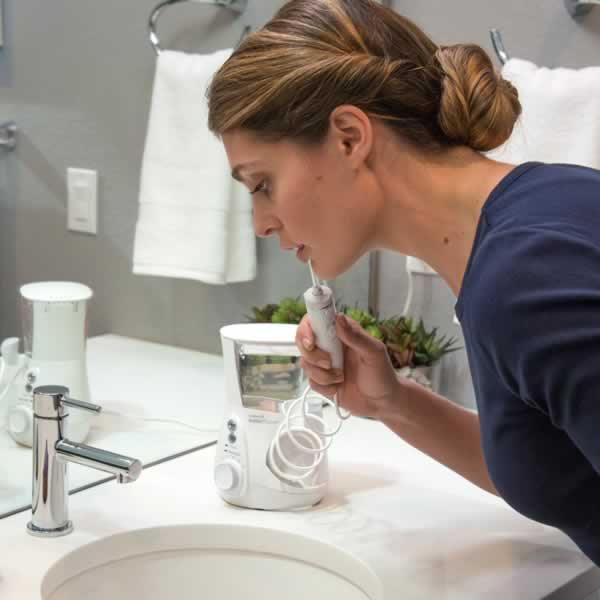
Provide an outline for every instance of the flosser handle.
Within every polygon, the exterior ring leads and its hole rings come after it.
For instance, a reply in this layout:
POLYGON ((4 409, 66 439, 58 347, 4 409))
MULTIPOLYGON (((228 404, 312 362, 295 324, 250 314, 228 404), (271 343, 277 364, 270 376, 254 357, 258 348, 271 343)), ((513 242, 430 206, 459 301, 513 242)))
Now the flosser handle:
POLYGON ((316 345, 321 349, 330 354, 333 369, 343 369, 343 347, 336 334, 336 314, 335 303, 333 293, 329 287, 324 285, 310 287, 304 294, 304 298, 311 327, 315 335, 316 345))

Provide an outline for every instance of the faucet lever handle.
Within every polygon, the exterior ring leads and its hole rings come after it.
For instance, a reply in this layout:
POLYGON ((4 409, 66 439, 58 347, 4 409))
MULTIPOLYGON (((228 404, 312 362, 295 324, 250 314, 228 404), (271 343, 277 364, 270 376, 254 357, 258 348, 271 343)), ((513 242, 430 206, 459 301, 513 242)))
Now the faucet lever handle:
POLYGON ((33 393, 33 404, 34 412, 37 416, 51 418, 61 417, 64 416, 64 406, 76 407, 91 412, 97 413, 101 412, 102 407, 98 405, 74 399, 69 397, 69 390, 66 386, 52 385, 45 385, 34 388, 33 393))
POLYGON ((67 396, 63 396, 63 403, 68 406, 82 409, 90 412, 99 413, 101 412, 102 408, 100 405, 95 404, 79 400, 74 399, 67 396))

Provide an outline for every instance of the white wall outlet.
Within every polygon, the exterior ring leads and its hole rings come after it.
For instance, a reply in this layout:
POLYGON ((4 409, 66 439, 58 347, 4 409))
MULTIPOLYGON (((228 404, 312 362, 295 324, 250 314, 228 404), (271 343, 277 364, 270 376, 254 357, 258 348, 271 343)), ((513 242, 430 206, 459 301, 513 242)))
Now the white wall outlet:
POLYGON ((67 219, 67 229, 74 231, 78 231, 93 234, 97 234, 97 172, 93 170, 73 168, 67 168, 67 175, 68 202, 67 219))
POLYGON ((436 271, 434 270, 428 265, 423 261, 415 257, 407 255, 406 260, 406 268, 408 273, 417 273, 427 275, 438 275, 436 271))

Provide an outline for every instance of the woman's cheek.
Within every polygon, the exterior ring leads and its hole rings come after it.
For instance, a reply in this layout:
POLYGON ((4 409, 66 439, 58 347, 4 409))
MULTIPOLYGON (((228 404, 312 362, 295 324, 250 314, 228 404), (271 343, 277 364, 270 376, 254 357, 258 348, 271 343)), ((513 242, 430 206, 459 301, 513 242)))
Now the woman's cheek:
POLYGON ((290 234, 295 233, 298 238, 294 240, 301 243, 309 244, 313 234, 314 230, 318 223, 319 217, 315 208, 302 199, 298 199, 289 209, 282 220, 285 223, 287 219, 290 234))

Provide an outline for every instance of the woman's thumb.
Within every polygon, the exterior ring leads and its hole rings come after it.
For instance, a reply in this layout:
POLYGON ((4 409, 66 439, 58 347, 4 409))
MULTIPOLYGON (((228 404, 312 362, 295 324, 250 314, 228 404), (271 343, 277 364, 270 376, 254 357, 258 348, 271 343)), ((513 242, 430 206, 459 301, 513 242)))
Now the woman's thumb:
POLYGON ((306 350, 312 350, 314 346, 314 336, 309 320, 308 315, 305 315, 302 319, 297 329, 296 340, 298 344, 298 340, 306 350))
POLYGON ((341 313, 338 313, 336 317, 336 332, 341 341, 361 354, 367 354, 375 352, 379 353, 380 349, 380 342, 363 329, 357 322, 341 313))

